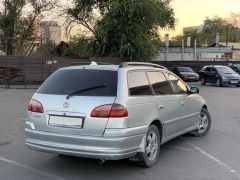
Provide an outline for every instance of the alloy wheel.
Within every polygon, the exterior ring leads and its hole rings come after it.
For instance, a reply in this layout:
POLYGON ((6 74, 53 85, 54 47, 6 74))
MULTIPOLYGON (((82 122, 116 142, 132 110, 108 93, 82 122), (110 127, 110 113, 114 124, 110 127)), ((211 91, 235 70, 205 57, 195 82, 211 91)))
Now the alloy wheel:
POLYGON ((198 131, 199 133, 203 133, 205 130, 206 132, 206 130, 208 126, 208 118, 206 114, 202 112, 200 114, 198 125, 198 131))
POLYGON ((147 138, 146 147, 146 153, 149 160, 153 161, 155 158, 157 154, 159 146, 158 136, 157 136, 156 132, 152 131, 153 132, 150 132, 147 138))

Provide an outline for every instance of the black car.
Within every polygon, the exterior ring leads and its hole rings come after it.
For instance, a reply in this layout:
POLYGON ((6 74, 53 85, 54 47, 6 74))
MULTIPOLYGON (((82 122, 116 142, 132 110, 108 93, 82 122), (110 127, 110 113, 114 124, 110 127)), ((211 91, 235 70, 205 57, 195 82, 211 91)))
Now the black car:
POLYGON ((240 75, 238 74, 230 68, 226 66, 204 66, 200 72, 201 85, 205 85, 206 83, 210 83, 215 84, 219 87, 226 85, 234 85, 238 87, 240 87, 240 75))
POLYGON ((178 67, 173 70, 175 74, 176 74, 180 77, 185 81, 198 81, 199 79, 199 75, 195 72, 189 67, 178 67))

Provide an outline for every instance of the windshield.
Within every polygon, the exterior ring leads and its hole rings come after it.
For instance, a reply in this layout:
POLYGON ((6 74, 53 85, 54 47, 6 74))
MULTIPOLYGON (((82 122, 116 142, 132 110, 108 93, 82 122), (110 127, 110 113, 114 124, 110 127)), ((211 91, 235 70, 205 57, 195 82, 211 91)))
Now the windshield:
POLYGON ((40 87, 37 91, 37 93, 47 94, 62 95, 73 95, 71 94, 82 96, 116 96, 117 92, 117 71, 92 70, 73 69, 71 70, 67 69, 69 70, 59 70, 52 74, 40 87), (97 87, 101 86, 101 88, 97 87))
POLYGON ((239 70, 240 68, 240 64, 235 64, 234 66, 238 68, 239 70))
POLYGON ((187 67, 179 67, 178 70, 180 72, 193 72, 193 70, 191 68, 187 67))
POLYGON ((235 70, 234 72, 231 68, 227 67, 218 67, 216 68, 219 73, 222 74, 235 74, 235 70))

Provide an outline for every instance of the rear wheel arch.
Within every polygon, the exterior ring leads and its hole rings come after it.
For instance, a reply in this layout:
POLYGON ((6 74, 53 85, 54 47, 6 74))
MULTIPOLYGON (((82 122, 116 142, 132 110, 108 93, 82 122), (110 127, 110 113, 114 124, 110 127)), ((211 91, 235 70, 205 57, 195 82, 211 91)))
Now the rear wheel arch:
POLYGON ((160 137, 160 144, 162 142, 163 132, 163 126, 161 121, 156 119, 157 120, 152 121, 152 122, 149 127, 152 125, 156 125, 159 131, 160 137))
POLYGON ((207 105, 203 105, 202 109, 204 109, 208 110, 208 109, 207 105))

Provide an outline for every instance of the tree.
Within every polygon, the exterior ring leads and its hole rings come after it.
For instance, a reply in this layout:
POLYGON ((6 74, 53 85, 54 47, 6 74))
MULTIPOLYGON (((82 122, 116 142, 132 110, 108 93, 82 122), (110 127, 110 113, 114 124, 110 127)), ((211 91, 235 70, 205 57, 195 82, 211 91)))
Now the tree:
POLYGON ((30 47, 36 39, 37 38, 36 25, 37 19, 41 17, 42 13, 49 10, 54 6, 54 2, 50 0, 5 0, 0 2, 3 8, 0 12, 0 37, 1 41, 0 44, 1 49, 9 55, 16 54, 26 54, 26 52, 30 47))
POLYGON ((161 41, 158 33, 160 28, 174 28, 175 24, 174 12, 169 3, 169 0, 97 0, 74 0, 74 7, 67 10, 69 23, 77 23, 87 28, 95 40, 98 48, 97 55, 102 56, 115 56, 131 60, 140 59, 144 59, 146 60, 155 55, 159 50, 161 41))
POLYGON ((232 12, 227 19, 227 22, 232 25, 232 26, 236 28, 240 28, 240 12, 235 13, 233 12, 232 12))
MULTIPOLYGON (((199 40, 201 44, 204 44, 211 45, 215 43, 216 35, 216 33, 219 33, 220 37, 220 42, 226 42, 226 44, 229 42, 238 42, 240 39, 240 29, 237 24, 237 19, 236 17, 231 19, 231 18, 224 19, 219 17, 215 17, 211 18, 206 18, 206 21, 205 19, 202 31, 199 36, 199 40)), ((233 14, 229 16, 233 18, 233 14)))
POLYGON ((226 33, 227 21, 217 16, 216 16, 212 18, 211 19, 207 17, 204 21, 204 24, 202 30, 200 34, 200 40, 201 44, 205 44, 210 45, 214 44, 216 39, 216 33, 219 33, 220 35, 220 41, 223 42, 225 41, 226 37, 226 33))
POLYGON ((182 45, 182 41, 186 39, 185 36, 181 35, 178 35, 174 37, 170 40, 170 46, 175 47, 181 47, 182 45))
POLYGON ((233 12, 229 15, 230 16, 226 18, 226 20, 228 23, 226 31, 227 31, 227 36, 229 36, 225 38, 227 38, 226 41, 227 43, 227 41, 232 42, 239 42, 240 40, 240 12, 238 13, 233 13, 233 12))

